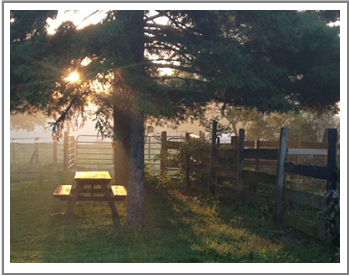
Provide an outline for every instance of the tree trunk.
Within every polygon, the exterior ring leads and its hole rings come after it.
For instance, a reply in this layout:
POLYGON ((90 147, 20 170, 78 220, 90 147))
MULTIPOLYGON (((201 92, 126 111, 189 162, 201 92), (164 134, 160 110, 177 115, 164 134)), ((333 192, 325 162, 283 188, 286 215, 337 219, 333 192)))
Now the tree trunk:
POLYGON ((125 33, 127 34, 127 42, 130 50, 128 54, 133 62, 132 66, 127 66, 123 70, 125 73, 127 83, 130 87, 131 99, 130 111, 131 118, 129 146, 130 144, 130 162, 128 188, 127 207, 127 215, 126 219, 128 224, 134 226, 139 227, 144 226, 145 222, 144 191, 144 114, 135 104, 140 93, 140 84, 138 81, 144 77, 144 69, 143 65, 144 57, 144 34, 143 11, 120 11, 119 14, 124 22, 125 33))
POLYGON ((130 156, 129 183, 128 189, 127 206, 127 223, 131 225, 138 226, 144 226, 145 222, 144 197, 144 120, 144 116, 134 112, 131 125, 131 133, 130 156))
POLYGON ((113 113, 114 129, 113 127, 114 135, 114 178, 115 184, 124 185, 122 186, 128 187, 128 178, 130 158, 130 134, 131 116, 131 112, 130 107, 132 103, 129 101, 128 97, 124 96, 129 92, 125 91, 122 96, 120 93, 114 93, 113 113))

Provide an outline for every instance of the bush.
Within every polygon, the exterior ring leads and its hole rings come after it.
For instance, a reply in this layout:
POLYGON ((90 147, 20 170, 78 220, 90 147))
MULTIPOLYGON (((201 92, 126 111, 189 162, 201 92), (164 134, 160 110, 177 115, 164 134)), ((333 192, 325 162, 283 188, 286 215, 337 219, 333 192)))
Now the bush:
MULTIPOLYGON (((189 164, 208 166, 210 159, 210 152, 211 144, 204 140, 200 139, 191 139, 187 142, 182 144, 179 149, 178 154, 175 156, 179 164, 179 169, 181 176, 185 176, 186 169, 189 164)), ((198 173, 191 173, 191 178, 194 180, 198 180, 203 178, 203 175, 198 173)))

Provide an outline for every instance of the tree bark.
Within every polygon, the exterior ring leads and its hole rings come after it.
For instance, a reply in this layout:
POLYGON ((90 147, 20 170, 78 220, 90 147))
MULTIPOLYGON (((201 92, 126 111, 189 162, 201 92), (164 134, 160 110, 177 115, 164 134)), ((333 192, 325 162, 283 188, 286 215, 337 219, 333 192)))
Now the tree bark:
MULTIPOLYGON (((113 126, 114 138, 113 140, 114 144, 114 179, 115 183, 123 186, 128 187, 128 178, 130 158, 130 137, 131 115, 131 111, 130 109, 131 103, 128 98, 115 92, 113 96, 113 114, 114 128, 113 126)), ((123 93, 127 94, 128 90, 123 93)))
POLYGON ((127 223, 134 226, 144 226, 145 222, 144 193, 144 120, 143 115, 134 112, 131 125, 131 137, 130 158, 129 181, 127 203, 127 223))
POLYGON ((130 135, 129 143, 130 147, 130 162, 128 186, 127 209, 127 215, 126 220, 128 224, 137 227, 144 226, 145 222, 144 181, 144 114, 136 105, 139 95, 141 89, 139 81, 145 76, 143 64, 144 56, 144 32, 143 11, 120 11, 119 14, 124 21, 124 26, 127 37, 126 39, 130 50, 128 51, 129 56, 133 63, 131 66, 127 66, 123 70, 125 74, 127 84, 130 88, 131 97, 130 116, 131 114, 130 135))

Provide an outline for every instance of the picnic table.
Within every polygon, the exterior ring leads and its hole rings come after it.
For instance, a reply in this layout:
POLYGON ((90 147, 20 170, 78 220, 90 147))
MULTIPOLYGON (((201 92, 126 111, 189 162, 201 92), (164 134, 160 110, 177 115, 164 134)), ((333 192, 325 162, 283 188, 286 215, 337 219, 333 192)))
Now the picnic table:
POLYGON ((59 185, 54 192, 53 195, 63 200, 68 200, 68 206, 66 211, 64 215, 69 217, 72 213, 75 205, 77 201, 107 201, 111 210, 113 218, 118 218, 119 216, 118 212, 115 205, 114 200, 123 199, 125 198, 127 194, 124 186, 120 185, 109 185, 111 177, 108 171, 77 171, 74 178, 76 183, 76 189, 72 188, 72 185, 59 185))

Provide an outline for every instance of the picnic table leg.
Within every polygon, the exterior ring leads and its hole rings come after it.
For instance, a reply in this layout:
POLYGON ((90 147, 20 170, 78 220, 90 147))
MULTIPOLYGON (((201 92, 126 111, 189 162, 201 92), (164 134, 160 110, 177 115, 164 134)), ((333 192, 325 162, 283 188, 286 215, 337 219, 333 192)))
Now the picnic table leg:
POLYGON ((83 186, 85 185, 77 185, 77 187, 75 193, 73 197, 69 202, 67 209, 64 215, 66 216, 70 216, 72 214, 75 204, 79 197, 83 189, 83 186))
POLYGON ((113 198, 111 197, 111 193, 108 188, 107 185, 101 185, 103 191, 109 204, 110 208, 111 209, 113 218, 119 219, 119 215, 114 202, 113 198))

